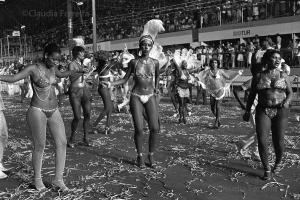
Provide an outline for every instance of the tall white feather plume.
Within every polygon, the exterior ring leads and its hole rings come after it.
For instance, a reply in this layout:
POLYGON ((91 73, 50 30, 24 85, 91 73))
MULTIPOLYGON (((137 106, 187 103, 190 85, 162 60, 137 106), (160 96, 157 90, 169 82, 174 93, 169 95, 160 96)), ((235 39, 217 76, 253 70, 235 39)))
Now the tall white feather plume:
POLYGON ((149 21, 144 25, 144 29, 143 32, 141 36, 145 35, 149 35, 151 36, 154 41, 158 33, 165 31, 164 27, 163 26, 163 22, 161 20, 157 19, 153 19, 149 21))
POLYGON ((201 64, 199 60, 197 60, 197 58, 196 54, 193 54, 193 50, 191 49, 189 50, 185 48, 181 50, 175 50, 174 55, 174 60, 179 66, 181 65, 183 60, 185 60, 187 63, 187 69, 191 69, 195 68, 200 67, 200 63, 201 64))
POLYGON ((176 63, 180 66, 182 62, 181 51, 182 50, 179 49, 175 50, 175 51, 173 55, 173 58, 176 63))
POLYGON ((149 58, 150 57, 154 59, 158 60, 159 64, 160 69, 161 68, 166 64, 167 64, 169 60, 168 59, 165 55, 163 51, 163 47, 160 45, 156 43, 157 44, 154 44, 149 54, 149 58))
POLYGON ((74 46, 78 46, 85 47, 84 44, 85 46, 83 37, 75 37, 77 38, 73 38, 71 42, 71 48, 76 47, 74 46))
MULTIPOLYGON (((141 36, 148 35, 150 35, 154 41, 157 36, 158 33, 165 31, 164 26, 163 28, 163 23, 161 20, 157 19, 152 19, 145 24, 143 32, 141 36)), ((159 64, 160 68, 164 66, 164 65, 168 63, 168 59, 167 58, 163 52, 163 47, 157 43, 155 43, 149 54, 149 57, 153 58, 159 61, 159 64)))

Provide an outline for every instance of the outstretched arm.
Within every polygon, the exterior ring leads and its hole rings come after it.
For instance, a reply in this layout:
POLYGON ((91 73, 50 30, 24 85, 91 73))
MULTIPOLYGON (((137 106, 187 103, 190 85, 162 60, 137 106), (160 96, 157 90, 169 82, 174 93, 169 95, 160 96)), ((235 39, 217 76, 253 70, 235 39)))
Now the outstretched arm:
POLYGON ((23 69, 23 70, 18 73, 14 75, 0 75, 0 81, 8 82, 9 83, 13 83, 23 79, 33 74, 32 73, 32 72, 35 67, 35 65, 28 65, 28 66, 23 69))
POLYGON ((55 74, 58 78, 62 78, 70 76, 76 73, 78 73, 78 77, 79 77, 86 71, 81 70, 83 71, 72 70, 68 71, 65 71, 63 72, 58 69, 58 67, 55 67, 55 74))
POLYGON ((192 69, 188 69, 188 72, 191 73, 197 73, 201 71, 202 70, 201 67, 199 67, 192 69))
POLYGON ((128 69, 124 77, 124 78, 118 80, 111 83, 109 84, 112 86, 122 85, 123 84, 127 82, 130 77, 132 72, 133 72, 133 68, 135 67, 135 63, 134 60, 131 60, 128 64, 128 69))

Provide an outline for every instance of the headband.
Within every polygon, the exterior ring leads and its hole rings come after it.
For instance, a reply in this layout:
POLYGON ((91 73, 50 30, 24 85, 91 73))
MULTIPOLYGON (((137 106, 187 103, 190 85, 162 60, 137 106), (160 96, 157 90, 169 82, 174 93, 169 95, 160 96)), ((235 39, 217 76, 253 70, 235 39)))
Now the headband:
POLYGON ((153 44, 154 44, 154 41, 152 37, 150 36, 152 35, 145 35, 141 36, 141 38, 139 40, 139 44, 143 42, 144 41, 148 40, 149 41, 153 44))

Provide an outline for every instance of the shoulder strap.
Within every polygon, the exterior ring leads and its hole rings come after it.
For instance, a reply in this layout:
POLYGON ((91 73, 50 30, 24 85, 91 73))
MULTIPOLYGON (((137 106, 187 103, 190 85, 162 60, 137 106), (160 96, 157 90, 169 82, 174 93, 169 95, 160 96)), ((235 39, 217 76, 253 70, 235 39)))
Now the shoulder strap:
POLYGON ((134 66, 133 73, 136 74, 136 71, 137 65, 140 60, 141 59, 137 59, 135 65, 134 66))
POLYGON ((153 58, 151 58, 151 61, 155 67, 155 63, 153 58))

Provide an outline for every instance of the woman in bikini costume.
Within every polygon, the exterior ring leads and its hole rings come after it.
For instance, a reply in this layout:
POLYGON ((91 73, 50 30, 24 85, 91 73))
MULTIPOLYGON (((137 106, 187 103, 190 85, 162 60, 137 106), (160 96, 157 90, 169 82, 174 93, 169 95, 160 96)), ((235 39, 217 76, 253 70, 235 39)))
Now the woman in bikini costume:
POLYGON ((170 96, 171 101, 174 107, 175 111, 176 114, 173 116, 177 116, 178 114, 178 100, 176 98, 176 75, 177 71, 174 62, 173 58, 170 62, 170 66, 168 68, 166 73, 168 77, 167 87, 169 96, 170 96))
MULTIPOLYGON (((71 83, 69 89, 69 98, 70 102, 73 112, 74 117, 71 124, 71 133, 70 137, 68 141, 68 147, 73 148, 75 147, 74 140, 77 130, 78 125, 81 118, 81 107, 82 109, 84 118, 83 121, 83 128, 84 132, 83 137, 83 144, 86 146, 90 146, 89 142, 87 138, 87 134, 89 133, 90 122, 91 108, 91 94, 88 87, 86 82, 88 75, 85 76, 77 73, 70 76, 70 81, 71 83)), ((72 54, 74 59, 69 65, 69 70, 79 71, 84 70, 82 63, 84 57, 85 51, 83 47, 79 46, 75 46, 72 50, 72 54)), ((90 74, 93 70, 88 73, 90 74)))
POLYGON ((111 115, 113 111, 113 101, 112 103, 110 88, 108 88, 106 84, 103 84, 103 82, 110 82, 113 77, 113 75, 110 71, 111 67, 112 67, 113 63, 109 60, 111 56, 109 52, 100 52, 102 53, 98 53, 97 58, 98 66, 96 70, 98 72, 99 76, 98 75, 99 81, 98 90, 99 94, 101 97, 104 105, 104 109, 103 110, 99 115, 96 121, 94 122, 93 127, 96 127, 99 123, 105 116, 107 117, 105 129, 105 134, 110 134, 111 132, 111 127, 110 129, 111 121, 111 115))
POLYGON ((272 171, 277 174, 283 167, 282 159, 284 151, 284 134, 288 121, 288 110, 292 97, 292 90, 286 74, 284 71, 280 70, 280 66, 281 56, 279 52, 275 50, 267 50, 267 52, 263 55, 262 64, 265 70, 257 74, 252 78, 251 88, 246 108, 246 111, 243 117, 245 121, 249 121, 251 113, 251 107, 256 95, 258 96, 258 104, 256 107, 256 114, 255 118, 257 138, 260 157, 264 168, 264 174, 262 178, 264 180, 271 180, 271 169, 268 162, 268 152, 267 137, 271 128, 272 137, 276 158, 274 167, 272 171))
POLYGON ((196 76, 199 80, 199 82, 203 88, 207 90, 207 91, 210 95, 210 102, 211 110, 213 114, 215 117, 215 121, 213 127, 214 128, 219 128, 221 124, 220 121, 220 101, 225 95, 226 91, 229 87, 231 83, 237 76, 241 75, 243 71, 241 70, 237 72, 238 71, 234 71, 219 69, 219 67, 220 63, 218 59, 214 58, 213 57, 210 61, 209 65, 209 69, 202 71, 197 75, 196 76))
POLYGON ((157 101, 155 95, 158 91, 159 77, 159 62, 155 59, 149 57, 149 53, 152 47, 153 47, 154 41, 150 35, 142 35, 139 41, 139 47, 141 51, 141 56, 136 59, 130 60, 128 67, 129 68, 124 78, 114 82, 105 82, 109 87, 123 84, 129 80, 131 74, 133 74, 134 82, 135 83, 132 89, 130 99, 130 109, 133 119, 135 131, 134 138, 135 143, 138 155, 137 158, 137 163, 139 167, 144 168, 145 166, 142 150, 143 138, 143 118, 144 120, 143 114, 144 110, 147 117, 148 125, 150 130, 149 143, 149 152, 148 156, 150 167, 154 168, 155 166, 154 159, 153 159, 155 148, 156 141, 159 131, 159 119, 158 106, 157 101))
POLYGON ((46 139, 46 127, 48 126, 53 136, 56 147, 56 153, 55 164, 56 162, 55 176, 53 182, 52 181, 53 186, 63 191, 67 191, 68 189, 65 185, 63 179, 63 175, 66 157, 66 146, 67 142, 66 139, 64 123, 58 108, 57 99, 55 93, 55 77, 63 78, 71 75, 75 73, 83 73, 83 71, 71 71, 61 72, 57 69, 61 53, 60 49, 56 44, 52 43, 46 46, 44 50, 44 62, 26 66, 26 68, 17 74, 13 75, 0 76, 0 81, 3 81, 11 83, 16 82, 30 76, 34 93, 27 114, 27 122, 31 132, 34 146, 32 156, 32 160, 34 172, 34 185, 38 191, 45 189, 45 185, 43 184, 41 172, 43 155, 46 139))
POLYGON ((176 88, 177 96, 179 104, 179 123, 183 122, 185 124, 187 123, 186 118, 187 112, 187 104, 189 101, 190 96, 189 83, 188 83, 190 76, 189 78, 189 73, 187 69, 187 63, 184 59, 180 65, 174 61, 178 75, 176 83, 176 88))

